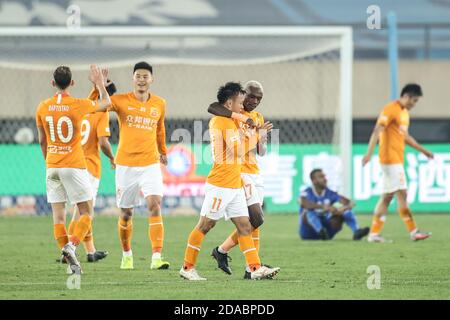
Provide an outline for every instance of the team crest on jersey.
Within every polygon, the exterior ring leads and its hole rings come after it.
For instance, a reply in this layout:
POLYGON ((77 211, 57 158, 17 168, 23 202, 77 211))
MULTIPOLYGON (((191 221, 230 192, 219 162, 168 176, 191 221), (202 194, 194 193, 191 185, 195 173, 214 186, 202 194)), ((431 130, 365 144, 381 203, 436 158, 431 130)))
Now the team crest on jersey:
POLYGON ((153 117, 157 117, 159 114, 158 115, 158 110, 159 109, 152 107, 150 111, 150 115, 153 117))

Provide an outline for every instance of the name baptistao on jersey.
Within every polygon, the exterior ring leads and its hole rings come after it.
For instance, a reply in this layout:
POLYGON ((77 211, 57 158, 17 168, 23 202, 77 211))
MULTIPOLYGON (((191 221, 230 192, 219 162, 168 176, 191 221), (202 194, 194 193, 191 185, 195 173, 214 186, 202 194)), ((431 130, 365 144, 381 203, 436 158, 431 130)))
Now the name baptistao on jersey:
MULTIPOLYGON (((257 148, 251 150, 244 155, 241 172, 251 174, 259 174, 259 168, 257 162, 256 156, 257 148)), ((264 119, 261 113, 254 111, 249 112, 242 112, 247 116, 251 118, 258 127, 262 126, 264 123, 264 119)), ((247 150, 250 142, 250 135, 258 134, 256 129, 250 129, 247 125, 243 124, 245 135, 244 142, 247 146, 247 150)))
POLYGON ((402 108, 398 101, 394 101, 385 106, 376 123, 385 127, 385 130, 381 133, 379 145, 379 158, 381 164, 403 164, 404 160, 405 138, 404 133, 399 129, 408 130, 410 120, 408 111, 406 108, 402 108))
POLYGON ((85 115, 82 121, 81 130, 83 151, 85 156, 87 168, 90 174, 99 179, 101 176, 101 162, 99 146, 99 137, 106 137, 110 136, 109 119, 109 112, 98 112, 96 113, 85 115))
POLYGON ((119 143, 116 158, 116 163, 125 166, 146 166, 159 162, 159 155, 167 153, 165 142, 165 131, 164 120, 166 103, 164 99, 152 94, 148 100, 144 102, 137 100, 133 92, 115 95, 111 97, 112 103, 110 110, 115 111, 118 116, 120 130, 119 143))
POLYGON ((231 119, 223 117, 215 116, 210 120, 209 125, 212 152, 214 164, 207 178, 207 183, 220 187, 227 188, 241 188, 243 184, 240 174, 241 174, 241 161, 238 156, 238 149, 240 145, 240 134, 235 122, 231 119))
POLYGON ((47 168, 86 168, 86 163, 81 143, 81 137, 80 130, 82 119, 86 114, 95 112, 97 108, 97 103, 88 99, 77 99, 67 95, 58 94, 53 97, 43 101, 39 104, 36 114, 36 125, 43 128, 46 134, 47 146, 47 153, 46 162, 47 168))

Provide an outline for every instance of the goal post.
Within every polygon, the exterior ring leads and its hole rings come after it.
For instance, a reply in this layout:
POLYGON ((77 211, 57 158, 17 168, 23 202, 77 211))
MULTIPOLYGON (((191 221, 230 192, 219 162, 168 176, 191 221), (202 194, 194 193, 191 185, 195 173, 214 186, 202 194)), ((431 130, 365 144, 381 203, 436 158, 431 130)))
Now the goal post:
POLYGON ((0 27, 0 86, 8 93, 0 96, 0 120, 4 120, 6 127, 0 130, 0 144, 14 143, 14 135, 19 128, 9 124, 9 119, 27 119, 31 124, 37 102, 53 94, 49 84, 51 73, 57 65, 66 64, 72 68, 77 86, 72 89, 74 96, 82 96, 89 91, 90 83, 86 80, 90 62, 108 66, 120 92, 131 89, 131 69, 133 64, 141 60, 147 60, 156 66, 154 91, 166 98, 169 106, 166 116, 168 120, 191 119, 207 119, 206 106, 214 98, 217 87, 226 81, 239 80, 243 83, 249 80, 258 80, 264 85, 265 93, 260 109, 264 116, 278 125, 282 143, 313 144, 321 143, 331 145, 334 153, 340 160, 340 180, 337 186, 343 195, 352 196, 352 86, 353 44, 351 27, 337 26, 177 26, 155 27, 124 27, 110 26, 70 28, 60 27, 0 27), (14 105, 14 108, 4 108, 8 105, 14 105))

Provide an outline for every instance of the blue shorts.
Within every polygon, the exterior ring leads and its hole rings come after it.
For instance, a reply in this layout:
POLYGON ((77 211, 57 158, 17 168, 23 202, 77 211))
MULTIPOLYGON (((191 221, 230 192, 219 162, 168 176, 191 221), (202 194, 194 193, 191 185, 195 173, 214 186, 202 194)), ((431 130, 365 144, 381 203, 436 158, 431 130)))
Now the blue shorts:
MULTIPOLYGON (((307 240, 319 240, 321 239, 318 232, 315 231, 314 228, 310 226, 308 222, 304 213, 300 214, 300 223, 299 234, 302 239, 307 240)), ((329 237, 331 239, 342 229, 336 229, 332 227, 330 222, 332 215, 330 214, 323 215, 319 215, 319 218, 322 225, 326 230, 329 237)))

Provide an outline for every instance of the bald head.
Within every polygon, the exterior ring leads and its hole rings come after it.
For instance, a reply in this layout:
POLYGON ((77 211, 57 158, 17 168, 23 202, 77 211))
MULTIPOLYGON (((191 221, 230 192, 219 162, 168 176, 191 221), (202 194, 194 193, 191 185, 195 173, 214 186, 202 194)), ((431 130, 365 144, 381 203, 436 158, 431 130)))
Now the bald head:
POLYGON ((245 83, 244 87, 247 94, 243 104, 244 104, 244 110, 248 112, 250 112, 254 110, 260 103, 263 97, 263 88, 261 83, 255 80, 251 80, 246 83, 245 83))

